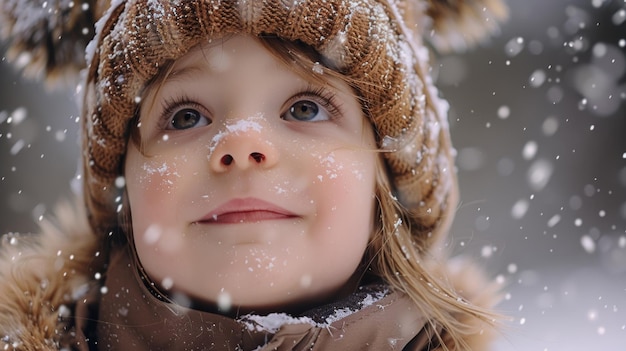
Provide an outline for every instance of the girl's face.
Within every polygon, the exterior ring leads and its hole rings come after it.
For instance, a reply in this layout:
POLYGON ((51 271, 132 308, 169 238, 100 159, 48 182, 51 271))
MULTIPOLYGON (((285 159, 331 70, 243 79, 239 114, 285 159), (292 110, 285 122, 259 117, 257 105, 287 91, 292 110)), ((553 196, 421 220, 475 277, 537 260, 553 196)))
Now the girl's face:
POLYGON ((290 309, 331 298, 354 287, 354 278, 373 228, 376 148, 373 132, 349 86, 314 69, 311 74, 320 74, 333 86, 316 84, 291 70, 252 37, 236 36, 198 48, 177 61, 163 84, 150 88, 140 115, 141 152, 133 142, 129 143, 125 167, 135 246, 144 270, 164 290, 217 304, 221 308, 235 306, 256 311, 290 309))

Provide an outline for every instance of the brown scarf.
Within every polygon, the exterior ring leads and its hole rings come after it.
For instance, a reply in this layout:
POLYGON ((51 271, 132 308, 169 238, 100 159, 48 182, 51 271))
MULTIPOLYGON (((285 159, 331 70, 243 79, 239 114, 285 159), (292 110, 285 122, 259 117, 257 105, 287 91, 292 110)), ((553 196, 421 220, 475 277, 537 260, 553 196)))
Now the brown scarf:
POLYGON ((92 349, 109 350, 257 350, 426 350, 431 342, 432 329, 407 296, 394 292, 389 292, 388 286, 376 285, 363 287, 349 297, 331 304, 322 306, 298 316, 291 316, 284 314, 271 314, 266 316, 246 315, 235 319, 217 314, 191 309, 157 299, 139 279, 126 250, 119 250, 112 253, 105 283, 106 289, 99 299, 97 320, 84 335, 92 335, 88 343, 92 349))

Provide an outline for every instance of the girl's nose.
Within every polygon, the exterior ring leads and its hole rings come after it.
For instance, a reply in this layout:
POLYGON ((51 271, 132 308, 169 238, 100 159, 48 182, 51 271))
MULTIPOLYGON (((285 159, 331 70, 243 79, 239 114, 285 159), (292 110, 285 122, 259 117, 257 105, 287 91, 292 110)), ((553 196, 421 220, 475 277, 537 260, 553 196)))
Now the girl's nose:
POLYGON ((224 135, 220 137, 213 151, 209 156, 209 161, 211 169, 215 172, 226 172, 233 169, 238 169, 243 170, 254 167, 262 169, 266 169, 275 165, 278 160, 278 151, 270 140, 267 139, 266 133, 262 131, 262 128, 249 128, 249 129, 224 132, 224 135))

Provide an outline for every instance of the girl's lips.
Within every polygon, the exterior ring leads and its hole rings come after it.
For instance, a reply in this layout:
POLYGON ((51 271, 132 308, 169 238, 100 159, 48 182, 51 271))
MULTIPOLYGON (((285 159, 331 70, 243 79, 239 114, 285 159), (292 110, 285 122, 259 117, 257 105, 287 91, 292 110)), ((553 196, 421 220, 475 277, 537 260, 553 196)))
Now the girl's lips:
POLYGON ((245 198, 241 199, 233 199, 221 205, 207 214, 197 221, 197 223, 208 224, 227 224, 257 222, 268 220, 286 219, 298 217, 297 215, 283 208, 268 202, 255 198, 245 198))

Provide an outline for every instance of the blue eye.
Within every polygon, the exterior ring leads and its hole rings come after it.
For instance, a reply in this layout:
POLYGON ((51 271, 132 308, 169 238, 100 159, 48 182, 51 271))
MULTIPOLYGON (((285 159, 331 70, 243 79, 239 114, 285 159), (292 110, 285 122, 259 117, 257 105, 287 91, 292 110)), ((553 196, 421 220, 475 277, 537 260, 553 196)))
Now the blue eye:
POLYGON ((288 110, 283 118, 286 120, 291 120, 307 122, 318 121, 324 121, 330 119, 325 109, 320 107, 317 103, 309 100, 299 100, 290 106, 288 110))
POLYGON ((198 111, 194 109, 190 108, 183 108, 173 113, 173 114, 167 127, 167 129, 182 130, 197 127, 205 126, 210 124, 211 120, 204 116, 198 111))

